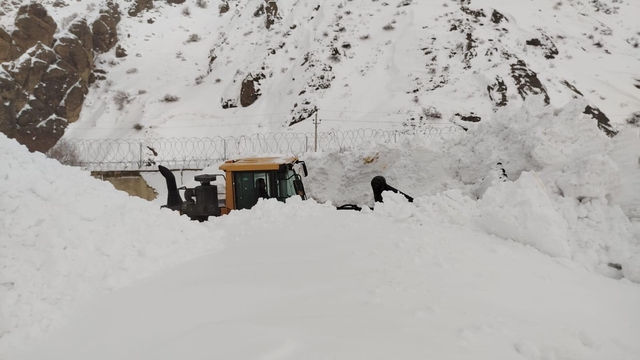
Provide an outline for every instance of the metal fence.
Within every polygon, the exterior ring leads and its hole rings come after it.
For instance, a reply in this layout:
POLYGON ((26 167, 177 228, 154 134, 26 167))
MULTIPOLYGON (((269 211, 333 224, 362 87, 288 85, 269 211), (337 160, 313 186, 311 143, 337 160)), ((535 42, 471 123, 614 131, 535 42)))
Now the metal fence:
POLYGON ((215 162, 219 162, 234 157, 261 154, 286 154, 299 155, 313 151, 342 150, 349 150, 368 142, 379 144, 399 143, 407 140, 423 143, 443 140, 463 131, 455 126, 423 128, 418 130, 398 131, 367 129, 325 132, 318 133, 316 141, 315 133, 268 133, 234 137, 192 138, 112 139, 89 140, 85 139, 71 139, 67 142, 80 159, 82 166, 93 171, 122 170, 137 170, 154 169, 158 164, 177 169, 201 169, 215 162))

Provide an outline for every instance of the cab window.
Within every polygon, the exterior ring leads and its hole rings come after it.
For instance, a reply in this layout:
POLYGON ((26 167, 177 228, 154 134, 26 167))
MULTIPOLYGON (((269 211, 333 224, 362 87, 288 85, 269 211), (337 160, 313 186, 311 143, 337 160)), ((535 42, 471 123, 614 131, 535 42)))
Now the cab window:
POLYGON ((234 172, 235 192, 235 197, 236 209, 249 209, 255 205, 259 198, 268 198, 273 197, 274 192, 273 187, 274 183, 273 178, 269 172, 234 172))
POLYGON ((277 178, 278 196, 278 200, 283 201, 290 197, 296 195, 295 189, 293 185, 293 181, 295 178, 295 173, 291 170, 285 170, 287 171, 282 171, 278 173, 277 178))

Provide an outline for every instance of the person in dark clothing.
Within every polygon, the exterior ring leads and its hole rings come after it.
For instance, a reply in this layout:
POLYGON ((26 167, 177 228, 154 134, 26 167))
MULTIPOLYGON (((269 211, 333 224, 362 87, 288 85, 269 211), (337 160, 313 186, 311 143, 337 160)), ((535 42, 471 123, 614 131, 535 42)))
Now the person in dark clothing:
POLYGON ((263 198, 268 199, 269 197, 266 187, 265 179, 261 178, 259 178, 258 180, 257 178, 256 187, 258 192, 258 196, 261 198, 263 198))

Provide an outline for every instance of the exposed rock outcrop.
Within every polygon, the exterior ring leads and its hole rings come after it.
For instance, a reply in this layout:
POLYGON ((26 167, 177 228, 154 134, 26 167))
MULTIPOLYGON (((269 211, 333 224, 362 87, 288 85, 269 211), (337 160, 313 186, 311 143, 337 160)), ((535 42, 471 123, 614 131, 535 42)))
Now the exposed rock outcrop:
POLYGON ((120 45, 117 45, 115 54, 116 58, 122 58, 127 56, 128 55, 125 49, 125 48, 120 45))
POLYGON ((608 117, 596 107, 586 106, 586 107, 583 113, 590 116, 598 122, 598 126, 600 130, 604 132, 607 136, 611 137, 615 136, 618 132, 614 130, 612 126, 608 117))
POLYGON ((276 1, 277 0, 265 0, 266 4, 265 11, 266 12, 266 16, 265 25, 267 29, 270 29, 277 19, 279 19, 278 8, 276 1))
POLYGON ((494 84, 487 86, 487 90, 489 94, 489 98, 490 98, 493 104, 494 108, 506 106, 508 101, 507 96, 507 87, 503 79, 498 75, 494 84))
POLYGON ((59 38, 54 47, 54 51, 60 58, 73 67, 74 72, 76 72, 82 81, 83 85, 87 87, 93 64, 93 52, 90 52, 85 49, 81 41, 76 37, 72 35, 67 35, 59 38))
POLYGON ((130 7, 128 11, 128 15, 134 17, 138 15, 140 13, 146 10, 150 10, 153 9, 153 0, 135 0, 133 5, 130 7))
POLYGON ((0 131, 26 145, 30 150, 46 152, 59 140, 68 124, 78 119, 89 85, 94 67, 94 51, 103 52, 109 51, 117 42, 116 26, 121 17, 117 4, 110 1, 100 12, 98 19, 90 25, 82 18, 76 19, 54 43, 53 34, 57 27, 42 5, 36 4, 26 5, 20 8, 15 23, 16 29, 11 36, 4 31, 0 31, 0 60, 5 61, 0 68, 0 131))
POLYGON ((238 107, 236 99, 221 99, 221 107, 224 109, 236 108, 238 107))
POLYGON ((19 55, 19 51, 14 41, 10 34, 6 32, 3 28, 0 27, 0 63, 2 62, 14 60, 19 55))
POLYGON ((92 26, 93 40, 93 50, 99 53, 105 53, 114 47, 117 42, 117 31, 116 27, 119 22, 121 17, 118 5, 112 2, 108 2, 107 7, 101 10, 99 18, 93 22, 92 26))
POLYGON ((48 47, 52 47, 54 39, 53 36, 57 28, 56 24, 52 17, 48 15, 46 10, 40 3, 29 3, 31 4, 21 6, 18 11, 15 22, 16 30, 13 31, 12 38, 22 53, 34 46, 39 42, 48 47))
POLYGON ((242 107, 247 107, 253 104, 261 95, 259 88, 260 80, 265 79, 265 75, 261 73, 255 74, 257 75, 250 74, 243 80, 241 88, 240 99, 240 103, 242 107))
POLYGON ((541 34, 541 38, 533 38, 526 41, 526 44, 530 46, 539 47, 544 50, 544 57, 547 59, 554 59, 559 53, 558 49, 551 39, 545 34, 541 34))
POLYGON ((30 99, 27 105, 19 112, 17 121, 18 129, 15 135, 16 140, 26 146, 32 151, 36 151, 45 152, 52 148, 62 136, 67 125, 67 121, 63 118, 56 115, 48 105, 37 99, 30 99))
POLYGON ((515 64, 511 64, 511 75, 515 82, 519 93, 523 100, 527 98, 530 95, 542 95, 546 105, 550 105, 550 98, 546 90, 539 79, 536 73, 528 68, 526 63, 522 60, 518 60, 515 64))
MULTIPOLYGON (((52 49, 39 43, 19 58, 6 66, 7 73, 15 85, 13 93, 6 96, 21 99, 28 98, 28 102, 16 101, 16 108, 6 111, 15 113, 15 138, 33 151, 46 151, 55 144, 63 134, 69 120, 74 122, 78 118, 87 89, 75 68, 71 64, 64 60, 52 49)), ((9 122, 14 119, 8 118, 9 122)))
POLYGON ((219 6, 219 14, 223 14, 228 12, 230 9, 229 5, 228 0, 222 0, 222 2, 219 6))
POLYGON ((491 21, 495 24, 499 24, 504 21, 507 22, 508 22, 508 20, 504 15, 499 12, 495 10, 493 10, 491 18, 491 21))
POLYGON ((0 66, 0 131, 10 137, 15 137, 17 125, 15 120, 18 109, 22 108, 26 102, 27 98, 27 94, 22 89, 4 69, 0 66))

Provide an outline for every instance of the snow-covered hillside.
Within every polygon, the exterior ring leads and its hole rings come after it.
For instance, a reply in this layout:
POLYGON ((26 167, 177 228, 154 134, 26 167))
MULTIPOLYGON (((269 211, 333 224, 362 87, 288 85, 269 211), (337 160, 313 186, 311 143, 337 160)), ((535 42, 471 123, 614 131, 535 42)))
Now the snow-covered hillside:
MULTIPOLYGON (((106 138, 234 135, 270 131, 309 131, 312 127, 310 119, 288 126, 309 116, 317 106, 324 131, 333 128, 405 128, 452 121, 490 120, 496 108, 536 96, 556 108, 576 97, 584 97, 591 108, 601 110, 613 123, 621 123, 640 108, 640 29, 634 16, 640 12, 640 4, 634 1, 563 1, 549 0, 527 1, 472 0, 452 1, 362 1, 236 0, 188 2, 176 6, 156 0, 152 8, 132 17, 125 14, 136 2, 118 1, 124 15, 118 26, 118 42, 128 55, 117 59, 114 49, 96 57, 98 68, 107 72, 106 79, 92 85, 79 120, 68 132, 67 137, 106 138)), ((75 12, 81 16, 97 6, 92 1, 68 2, 65 7, 47 7, 60 25, 75 12)), ((0 23, 10 29, 12 16, 9 10, 0 23)))

